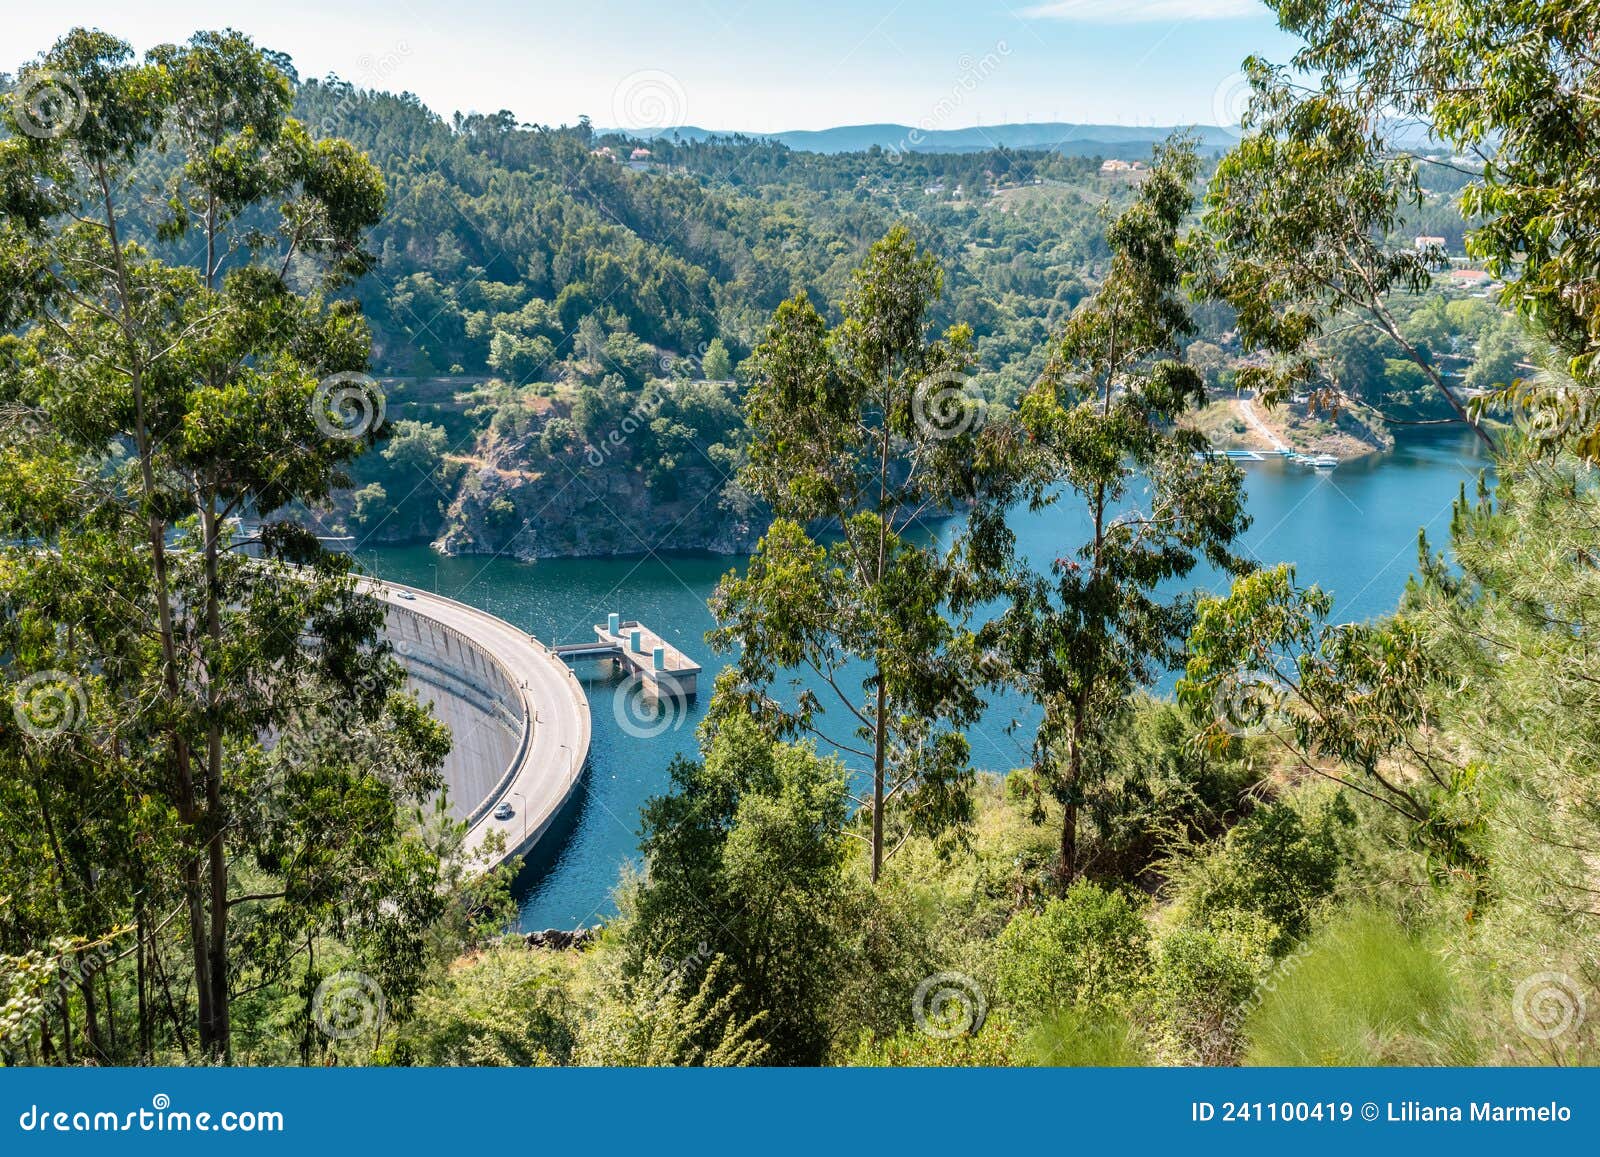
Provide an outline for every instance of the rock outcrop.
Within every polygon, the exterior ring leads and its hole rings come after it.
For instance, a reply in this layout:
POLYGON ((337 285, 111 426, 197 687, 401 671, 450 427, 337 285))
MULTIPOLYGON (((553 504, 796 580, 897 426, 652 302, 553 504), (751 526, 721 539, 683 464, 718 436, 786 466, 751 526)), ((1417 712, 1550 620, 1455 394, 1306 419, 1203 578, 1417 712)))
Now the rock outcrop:
POLYGON ((599 938, 600 927, 574 929, 570 931, 552 928, 526 933, 525 942, 528 948, 558 951, 581 950, 599 938))

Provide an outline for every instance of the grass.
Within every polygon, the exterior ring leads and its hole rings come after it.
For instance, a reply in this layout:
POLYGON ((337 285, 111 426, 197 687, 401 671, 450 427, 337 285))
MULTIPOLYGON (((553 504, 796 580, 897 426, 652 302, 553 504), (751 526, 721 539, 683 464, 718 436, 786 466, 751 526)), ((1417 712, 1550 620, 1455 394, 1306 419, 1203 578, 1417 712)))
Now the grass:
POLYGON ((1095 1014, 1065 1009, 1036 1028, 1027 1038, 1027 1051, 1034 1064, 1053 1067, 1137 1067, 1151 1064, 1151 1057, 1140 1030, 1126 1019, 1114 1013, 1095 1014))
POLYGON ((1246 1023, 1247 1064, 1290 1066, 1461 1063, 1460 990, 1446 963, 1431 947, 1409 934, 1388 915, 1369 910, 1359 910, 1342 916, 1291 953, 1262 984, 1261 1003, 1246 1023))

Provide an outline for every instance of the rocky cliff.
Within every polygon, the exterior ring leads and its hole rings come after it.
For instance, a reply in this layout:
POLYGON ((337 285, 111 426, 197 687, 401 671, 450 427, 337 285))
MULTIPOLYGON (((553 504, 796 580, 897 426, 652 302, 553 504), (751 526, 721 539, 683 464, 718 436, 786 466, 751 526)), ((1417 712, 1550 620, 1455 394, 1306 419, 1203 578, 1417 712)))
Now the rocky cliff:
POLYGON ((359 462, 351 488, 337 497, 326 521, 331 532, 369 543, 428 542, 447 555, 494 554, 523 559, 641 555, 656 551, 702 551, 721 554, 749 553, 768 518, 735 481, 742 458, 743 428, 733 382, 656 381, 631 389, 613 377, 594 384, 576 383, 519 387, 435 381, 392 384, 387 441, 359 462))

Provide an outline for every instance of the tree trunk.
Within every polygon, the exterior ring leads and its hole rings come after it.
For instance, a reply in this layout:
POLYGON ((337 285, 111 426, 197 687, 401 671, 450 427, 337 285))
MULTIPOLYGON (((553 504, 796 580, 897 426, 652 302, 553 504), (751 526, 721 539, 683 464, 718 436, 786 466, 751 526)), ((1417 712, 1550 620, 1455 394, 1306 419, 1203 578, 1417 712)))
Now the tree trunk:
POLYGON ((186 1035, 184 1021, 178 1011, 165 970, 161 963, 156 930, 152 930, 150 945, 150 962, 155 977, 160 984, 169 1019, 173 1027, 174 1034, 186 1063, 190 1060, 190 1052, 186 1035))
POLYGON ((1074 881, 1076 873, 1076 828, 1078 820, 1079 806, 1075 800, 1071 800, 1065 805, 1060 845, 1060 857, 1058 872, 1063 889, 1069 887, 1074 881))
POLYGON ((1063 891, 1074 882, 1077 872, 1077 826, 1080 808, 1078 795, 1082 777, 1083 708, 1075 705, 1072 731, 1069 741, 1068 770, 1063 786, 1063 815, 1058 868, 1058 877, 1063 891))
POLYGON ((119 1052, 116 1007, 109 969, 102 969, 101 974, 106 1010, 106 1023, 109 1045, 108 1060, 115 1064, 119 1052))
MULTIPOLYGON (((176 713, 182 698, 178 667, 172 600, 165 550, 165 524, 157 510, 155 473, 144 389, 144 360, 134 330, 131 293, 110 184, 103 164, 97 164, 96 170, 103 202, 108 239, 117 278, 121 323, 129 349, 129 384, 134 405, 135 435, 150 548, 163 663, 163 684, 171 708, 176 713)), ((201 1044, 204 1050, 210 1039, 211 1007, 205 919, 197 848, 185 861, 184 878, 201 1044)), ((187 841, 191 841, 198 819, 188 741, 175 725, 169 729, 176 775, 176 801, 187 841)))
POLYGON ((886 789, 886 688, 881 669, 877 683, 874 753, 874 772, 870 878, 873 885, 878 882, 882 868, 884 848, 884 812, 886 789))
MULTIPOLYGON (((229 988, 228 931, 228 868, 225 844, 226 814, 222 791, 222 731, 216 712, 219 697, 216 684, 209 669, 206 682, 207 722, 207 759, 205 789, 207 820, 210 901, 209 960, 212 1007, 211 1046, 216 1056, 225 1062, 231 1061, 231 1026, 229 988)), ((220 617, 220 587, 218 557, 218 524, 213 500, 208 497, 201 509, 204 543, 206 631, 215 657, 223 644, 220 617)))
POLYGON ((147 920, 144 906, 141 902, 136 909, 136 958, 135 962, 138 1018, 138 1064, 149 1065, 152 1060, 152 1028, 150 1021, 147 957, 147 920))

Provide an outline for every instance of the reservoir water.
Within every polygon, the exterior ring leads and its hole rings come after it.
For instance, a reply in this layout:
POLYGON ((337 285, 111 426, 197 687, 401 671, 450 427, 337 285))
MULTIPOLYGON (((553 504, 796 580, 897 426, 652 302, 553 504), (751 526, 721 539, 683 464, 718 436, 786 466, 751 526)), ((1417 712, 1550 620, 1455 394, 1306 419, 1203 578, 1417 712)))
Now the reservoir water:
MULTIPOLYGON (((524 928, 574 927, 594 923, 614 910, 610 896, 623 864, 636 861, 639 806, 666 787, 668 767, 674 756, 696 754, 694 730, 704 712, 718 661, 702 637, 714 625, 705 602, 720 576, 743 561, 737 558, 668 556, 523 562, 483 557, 442 558, 425 546, 358 550, 362 566, 378 576, 428 589, 485 609, 551 643, 586 641, 611 610, 645 622, 706 667, 700 701, 664 716, 645 739, 617 691, 621 681, 588 664, 579 667, 593 716, 593 739, 585 785, 558 829, 541 841, 519 881, 524 928)), ((1405 438, 1394 451, 1318 472, 1274 460, 1244 465, 1253 524, 1243 540, 1247 554, 1263 565, 1294 562, 1300 579, 1332 591, 1338 620, 1364 620, 1390 611, 1415 566, 1417 531, 1425 527, 1436 549, 1447 547, 1451 503, 1487 464, 1471 434, 1405 438)), ((1020 696, 1000 696, 968 735, 977 766, 1002 772, 1027 762, 1035 714, 1020 696)), ((1082 510, 1061 506, 1016 517, 1021 548, 1042 561, 1071 551, 1083 540, 1087 523, 1082 510)), ((1227 585, 1217 575, 1197 572, 1189 585, 1222 593, 1227 585)), ((1155 691, 1170 690, 1170 675, 1155 691)))

